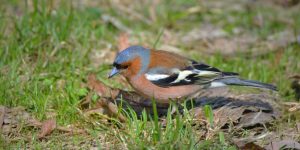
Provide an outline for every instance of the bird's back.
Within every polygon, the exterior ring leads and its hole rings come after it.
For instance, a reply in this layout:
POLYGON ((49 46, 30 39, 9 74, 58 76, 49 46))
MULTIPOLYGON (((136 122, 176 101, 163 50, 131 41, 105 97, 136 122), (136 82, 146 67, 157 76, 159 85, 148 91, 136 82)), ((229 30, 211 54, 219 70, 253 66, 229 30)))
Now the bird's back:
POLYGON ((187 58, 171 52, 159 50, 151 50, 150 53, 150 61, 149 68, 161 67, 170 68, 177 68, 179 69, 187 67, 191 62, 191 60, 187 58))

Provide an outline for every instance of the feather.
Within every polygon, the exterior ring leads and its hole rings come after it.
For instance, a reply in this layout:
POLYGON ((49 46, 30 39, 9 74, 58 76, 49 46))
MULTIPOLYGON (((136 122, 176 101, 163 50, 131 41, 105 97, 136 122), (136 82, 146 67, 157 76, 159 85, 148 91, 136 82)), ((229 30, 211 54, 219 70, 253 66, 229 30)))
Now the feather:
POLYGON ((235 73, 224 73, 222 72, 218 69, 210 66, 203 63, 198 63, 194 61, 192 61, 189 65, 184 67, 185 68, 164 68, 158 67, 150 69, 145 75, 148 80, 157 85, 162 87, 175 86, 183 85, 198 84, 204 84, 202 85, 208 84, 214 80, 220 78, 222 78, 222 76, 229 75, 229 76, 234 75, 238 75, 235 73))
POLYGON ((209 88, 213 88, 226 86, 227 85, 222 82, 220 82, 214 81, 213 83, 212 81, 209 87, 209 88))
POLYGON ((171 82, 171 84, 178 83, 182 80, 186 80, 186 77, 192 74, 193 74, 193 72, 189 70, 182 70, 184 71, 180 71, 178 75, 178 76, 175 81, 171 82))
POLYGON ((147 79, 151 81, 155 81, 169 77, 171 75, 163 74, 145 74, 146 78, 147 79))

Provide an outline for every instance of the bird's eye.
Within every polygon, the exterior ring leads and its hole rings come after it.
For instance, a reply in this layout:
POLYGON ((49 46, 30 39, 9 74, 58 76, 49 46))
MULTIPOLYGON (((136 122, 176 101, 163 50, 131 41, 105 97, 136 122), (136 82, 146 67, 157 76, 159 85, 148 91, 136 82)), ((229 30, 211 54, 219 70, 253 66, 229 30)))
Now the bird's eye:
POLYGON ((112 65, 118 69, 127 69, 128 67, 128 65, 123 65, 115 63, 112 65))
POLYGON ((121 65, 119 64, 114 63, 113 66, 117 68, 117 69, 121 69, 121 65))

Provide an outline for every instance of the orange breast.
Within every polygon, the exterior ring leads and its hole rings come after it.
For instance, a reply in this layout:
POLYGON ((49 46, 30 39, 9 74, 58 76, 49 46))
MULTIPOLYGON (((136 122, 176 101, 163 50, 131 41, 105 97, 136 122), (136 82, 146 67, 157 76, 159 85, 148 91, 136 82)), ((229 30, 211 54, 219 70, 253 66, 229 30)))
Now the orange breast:
POLYGON ((152 83, 148 80, 146 79, 144 75, 143 75, 138 78, 129 78, 128 80, 132 87, 140 94, 144 96, 149 98, 149 99, 153 98, 159 102, 162 103, 167 103, 171 100, 175 100, 179 98, 183 98, 184 97, 189 96, 196 93, 197 92, 201 89, 202 89, 202 86, 198 85, 188 85, 180 86, 164 87, 160 87, 152 83))

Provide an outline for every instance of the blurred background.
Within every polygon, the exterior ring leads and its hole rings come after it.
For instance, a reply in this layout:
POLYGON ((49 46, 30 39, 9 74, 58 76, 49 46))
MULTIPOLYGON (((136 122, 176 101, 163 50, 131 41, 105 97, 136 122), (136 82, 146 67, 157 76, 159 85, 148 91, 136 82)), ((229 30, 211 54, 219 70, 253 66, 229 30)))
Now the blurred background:
POLYGON ((118 80, 114 81, 106 79, 110 66, 117 52, 123 48, 119 45, 141 45, 147 47, 175 52, 206 63, 226 71, 238 72, 244 78, 251 79, 274 84, 278 87, 280 96, 282 101, 299 101, 300 57, 300 7, 299 0, 216 0, 173 0, 112 0, 108 1, 76 0, 71 1, 63 0, 26 0, 22 1, 16 0, 0 0, 0 104, 11 107, 22 106, 35 115, 38 119, 45 119, 54 112, 59 124, 68 124, 78 120, 77 105, 83 97, 87 95, 86 78, 89 73, 96 73, 99 80, 114 87, 127 87, 118 80))

